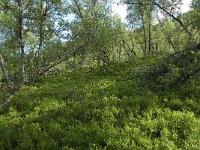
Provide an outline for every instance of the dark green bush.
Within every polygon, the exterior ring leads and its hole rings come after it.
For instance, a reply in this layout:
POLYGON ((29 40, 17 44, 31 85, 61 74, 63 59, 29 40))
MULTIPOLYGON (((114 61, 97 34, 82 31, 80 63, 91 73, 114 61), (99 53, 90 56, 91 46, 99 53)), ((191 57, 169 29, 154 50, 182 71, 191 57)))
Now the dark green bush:
POLYGON ((200 49, 198 48, 192 49, 192 48, 186 50, 169 55, 162 59, 160 63, 155 67, 155 66, 151 68, 149 73, 147 75, 147 79, 151 88, 152 89, 156 90, 173 89, 179 88, 183 84, 194 76, 199 73, 200 69, 200 49))

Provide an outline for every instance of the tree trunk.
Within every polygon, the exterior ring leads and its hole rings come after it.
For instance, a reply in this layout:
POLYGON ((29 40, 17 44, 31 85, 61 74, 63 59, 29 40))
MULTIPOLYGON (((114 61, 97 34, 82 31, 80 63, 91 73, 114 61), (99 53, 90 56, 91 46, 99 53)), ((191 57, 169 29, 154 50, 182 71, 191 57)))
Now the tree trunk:
MULTIPOLYGON (((151 55, 152 53, 152 48, 151 50, 152 46, 152 39, 151 26, 152 25, 151 22, 151 8, 150 8, 148 16, 148 24, 149 30, 149 34, 148 47, 149 48, 148 52, 149 50, 148 54, 151 55)), ((151 6, 150 5, 150 7, 151 7, 151 6)))
POLYGON ((45 32, 44 29, 44 25, 47 15, 48 7, 47 5, 44 9, 43 4, 43 3, 41 0, 40 5, 40 9, 41 13, 40 11, 39 26, 39 46, 37 52, 37 63, 38 67, 37 65, 38 68, 37 68, 39 72, 39 68, 42 66, 42 57, 41 52, 43 48, 44 40, 44 35, 45 37, 44 32, 45 32))
POLYGON ((109 57, 106 52, 104 48, 101 48, 102 59, 104 67, 104 69, 107 73, 109 71, 109 67, 110 63, 109 57))
POLYGON ((39 46, 37 52, 37 69, 39 72, 39 68, 41 67, 41 59, 40 52, 42 48, 43 40, 43 15, 42 11, 43 9, 43 5, 41 1, 40 6, 41 11, 40 9, 41 12, 40 17, 39 32, 39 46))
POLYGON ((14 85, 12 81, 10 80, 10 76, 8 71, 7 68, 6 62, 5 62, 3 57, 1 53, 0 54, 0 67, 2 71, 4 79, 5 79, 6 85, 10 91, 13 91, 14 85))
POLYGON ((136 51, 134 50, 135 46, 133 39, 131 38, 132 47, 131 50, 132 58, 134 58, 135 60, 136 56, 136 51))
POLYGON ((135 53, 133 49, 134 48, 131 48, 129 44, 123 39, 122 40, 124 47, 125 48, 126 48, 126 44, 128 48, 128 51, 125 49, 126 54, 127 54, 130 59, 134 59, 135 57, 135 53), (131 56, 130 54, 131 52, 131 56), (130 53, 129 54, 129 52, 130 52, 130 53))
POLYGON ((24 43, 24 31, 23 24, 24 26, 23 10, 23 0, 19 0, 18 2, 19 12, 18 25, 19 23, 19 37, 20 53, 20 81, 22 85, 25 81, 25 58, 24 43))
POLYGON ((140 8, 141 15, 142 23, 143 36, 144 40, 144 47, 143 54, 146 55, 147 55, 147 39, 145 25, 144 14, 142 9, 140 8))

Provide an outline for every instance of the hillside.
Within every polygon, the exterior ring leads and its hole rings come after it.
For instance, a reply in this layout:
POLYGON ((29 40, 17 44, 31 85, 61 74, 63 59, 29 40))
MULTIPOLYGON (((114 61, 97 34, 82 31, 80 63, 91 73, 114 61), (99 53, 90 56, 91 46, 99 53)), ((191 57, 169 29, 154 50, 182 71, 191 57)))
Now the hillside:
MULTIPOLYGON (((149 86, 155 84, 165 84, 170 75, 174 78, 172 73, 165 71, 162 75, 163 77, 161 81, 156 79, 159 75, 155 76, 156 78, 148 78, 148 75, 152 73, 152 70, 159 70, 161 62, 167 59, 162 59, 159 57, 146 57, 144 58, 129 62, 112 62, 108 73, 104 72, 103 68, 99 67, 93 67, 80 69, 70 72, 62 72, 45 77, 34 83, 25 86, 18 92, 10 103, 5 107, 0 110, 0 149, 64 149, 147 149, 199 149, 200 145, 200 107, 199 102, 200 84, 199 74, 191 75, 186 82, 180 84, 179 86, 171 87, 164 89, 159 87, 149 86), (166 72, 167 77, 163 75, 166 72)), ((174 65, 176 70, 179 65, 174 65)), ((180 78, 181 75, 176 77, 180 78)))

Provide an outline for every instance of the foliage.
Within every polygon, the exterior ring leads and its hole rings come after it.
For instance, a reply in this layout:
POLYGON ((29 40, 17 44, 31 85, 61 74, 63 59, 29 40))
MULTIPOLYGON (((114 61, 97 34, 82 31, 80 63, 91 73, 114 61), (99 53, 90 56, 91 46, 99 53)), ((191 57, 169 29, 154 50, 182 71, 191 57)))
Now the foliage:
POLYGON ((112 62, 108 73, 105 73, 101 67, 98 68, 92 67, 81 69, 70 72, 64 72, 52 75, 39 80, 35 83, 27 85, 21 91, 17 93, 13 100, 7 107, 0 110, 0 143, 1 149, 198 149, 200 144, 200 128, 199 95, 195 95, 194 86, 187 86, 187 84, 181 85, 182 93, 178 95, 178 91, 174 93, 166 90, 160 93, 153 92, 147 87, 143 86, 145 78, 145 72, 150 69, 150 66, 154 65, 160 61, 160 58, 154 57, 149 57, 131 62, 112 62), (181 97, 181 94, 185 93, 185 89, 191 97, 181 97))
POLYGON ((199 0, 193 0, 192 11, 179 15, 180 0, 158 0, 154 1, 146 0, 130 0, 128 5, 129 23, 135 23, 132 29, 126 27, 117 16, 113 16, 111 9, 112 2, 108 0, 51 0, 0 0, 0 118, 0 149, 53 149, 112 149, 199 149, 200 145, 200 62, 200 44, 192 48, 187 48, 199 42, 199 0), (159 18, 158 13, 165 15, 163 19, 159 18))
POLYGON ((192 78, 197 74, 197 77, 200 70, 199 65, 200 67, 200 61, 199 63, 200 57, 200 50, 198 46, 197 47, 188 49, 183 51, 174 53, 165 57, 158 66, 152 68, 147 76, 148 77, 150 81, 149 82, 151 87, 156 90, 161 89, 173 89, 178 87, 184 83, 188 80, 192 78))

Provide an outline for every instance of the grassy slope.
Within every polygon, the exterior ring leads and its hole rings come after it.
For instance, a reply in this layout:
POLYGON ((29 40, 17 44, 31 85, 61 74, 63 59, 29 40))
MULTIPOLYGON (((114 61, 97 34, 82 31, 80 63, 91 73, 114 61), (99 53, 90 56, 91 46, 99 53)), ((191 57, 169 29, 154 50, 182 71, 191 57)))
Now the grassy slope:
POLYGON ((199 95, 196 93, 199 92, 199 86, 190 81, 186 83, 177 90, 157 91, 152 91, 146 86, 145 79, 145 75, 150 66, 160 60, 158 58, 148 58, 134 62, 116 63, 111 64, 111 71, 106 75, 100 68, 93 68, 64 73, 44 78, 36 83, 27 86, 17 95, 9 106, 0 111, 0 149, 91 149, 184 149, 198 149, 200 146, 200 118, 199 95))

